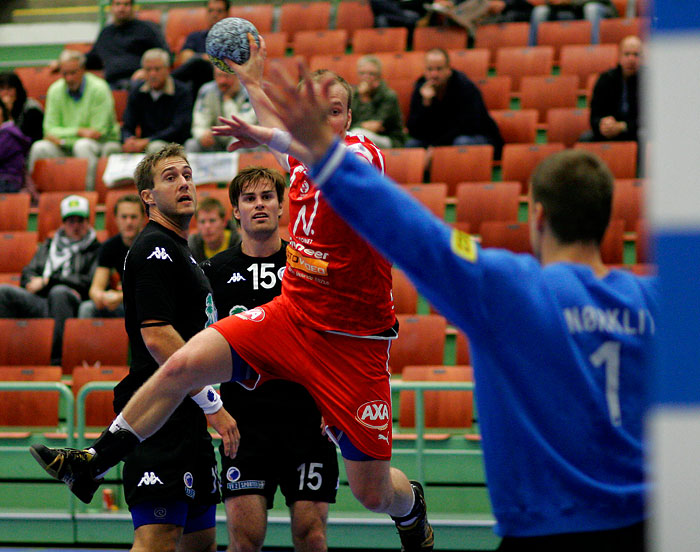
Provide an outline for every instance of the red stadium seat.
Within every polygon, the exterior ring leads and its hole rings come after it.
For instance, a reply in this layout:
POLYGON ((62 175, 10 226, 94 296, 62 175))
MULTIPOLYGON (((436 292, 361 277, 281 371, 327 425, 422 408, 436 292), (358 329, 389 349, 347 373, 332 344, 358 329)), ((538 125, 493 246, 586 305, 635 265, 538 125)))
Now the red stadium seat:
POLYGON ((529 226, 527 223, 494 221, 487 221, 482 224, 479 231, 481 238, 481 246, 485 248, 490 248, 490 247, 506 249, 518 253, 532 253, 532 247, 530 241, 529 226))
MULTIPOLYGON (((101 427, 108 426, 114 418, 113 397, 113 391, 93 391, 86 396, 85 403, 85 426, 96 426, 101 427)), ((73 383, 72 388, 74 396, 77 400, 78 393, 87 383, 95 381, 121 381, 128 373, 130 369, 126 366, 76 366, 73 372, 73 383)))
POLYGON ((86 188, 86 180, 88 168, 88 160, 84 158, 68 157, 61 157, 57 158, 45 158, 36 160, 32 174, 32 178, 39 192, 78 191, 84 191, 86 188))
POLYGON ((232 5, 228 13, 232 17, 238 17, 250 21, 263 36, 267 42, 267 35, 272 31, 274 14, 274 4, 247 4, 243 5, 232 5))
POLYGON ((320 51, 327 55, 339 55, 344 54, 347 41, 347 31, 343 30, 324 30, 320 31, 299 31, 294 34, 293 39, 293 50, 295 55, 302 55, 308 59, 313 55, 320 51))
POLYGON ((392 267, 392 292, 394 303, 395 314, 407 314, 416 315, 418 295, 417 291, 409 279, 399 268, 392 267))
POLYGON ((17 319, 0 319, 0 366, 15 365, 19 366, 30 365, 36 366, 49 365, 51 358, 51 350, 55 323, 53 318, 17 319))
POLYGON ((637 143, 632 141, 627 142, 579 142, 574 145, 574 149, 583 149, 596 154, 608 165, 615 178, 619 178, 623 179, 636 177, 637 169, 637 143))
MULTIPOLYGON (((27 391, 0 391, 0 426, 57 426, 59 421, 59 391, 45 391, 29 390, 27 391)), ((4 381, 45 382, 61 382, 61 372, 60 367, 46 366, 0 366, 0 380, 4 381)))
POLYGON ((400 52, 406 50, 408 32, 405 27, 396 27, 392 28, 382 28, 360 29, 356 30, 352 36, 353 52, 364 54, 382 52, 400 52))
POLYGON ((490 114, 498 126, 502 137, 505 143, 534 143, 536 140, 538 112, 533 109, 523 109, 519 110, 492 110, 490 114))
POLYGON ((638 221, 643 218, 644 212, 644 181, 637 179, 616 179, 614 182, 614 190, 611 216, 611 220, 623 220, 625 223, 625 232, 631 232, 636 231, 638 221))
POLYGON ((31 199, 30 194, 21 192, 22 193, 14 193, 0 194, 0 232, 15 231, 23 231, 27 229, 31 199))
POLYGON ((85 319, 69 318, 65 324, 63 338, 63 348, 62 365, 64 374, 71 374, 75 366, 92 365, 98 364, 119 366, 127 365, 129 345, 123 318, 91 318, 85 319), (84 338, 89 335, 89 339, 84 338))
POLYGON ((188 8, 170 8, 167 13, 167 17, 164 34, 168 46, 172 52, 180 52, 186 38, 190 33, 207 29, 208 25, 207 15, 207 11, 205 7, 192 7, 188 8))
POLYGON ((425 168, 425 150, 422 148, 392 148, 383 150, 385 161, 385 174, 397 182, 408 184, 423 182, 423 176, 425 168))
POLYGON ((294 3, 282 3, 280 10, 279 30, 284 32, 293 33, 304 30, 325 30, 329 29, 331 5, 329 1, 318 1, 314 2, 294 3))
POLYGON ((550 46, 554 47, 554 58, 555 64, 559 60, 561 48, 566 45, 577 44, 591 44, 592 25, 590 21, 584 20, 576 20, 574 21, 546 21, 539 24, 537 31, 537 46, 550 46))
POLYGON ((502 162, 502 178, 506 181, 520 181, 522 188, 522 193, 526 194, 529 188, 529 179, 532 172, 539 162, 553 153, 563 150, 564 146, 560 143, 550 143, 546 144, 506 144, 503 149, 502 162))
POLYGON ((419 51, 426 51, 435 48, 441 48, 445 50, 458 49, 462 49, 467 47, 467 33, 465 29, 454 27, 418 27, 414 30, 413 41, 413 49, 419 51))
POLYGON ((406 315, 398 314, 397 318, 399 322, 399 336, 392 344, 390 353, 389 364, 393 375, 400 374, 406 365, 419 365, 442 364, 443 362, 447 323, 444 317, 438 314, 416 315, 406 315))
POLYGON ((461 49, 457 50, 448 50, 448 54, 450 59, 450 66, 454 69, 458 70, 464 73, 472 80, 481 80, 487 77, 489 65, 489 52, 485 49, 461 49))
POLYGON ((476 80, 475 83, 480 90, 485 104, 488 110, 504 110, 509 109, 510 105, 511 87, 511 77, 505 75, 476 80))
POLYGON ((6 232, 0 233, 0 250, 2 253, 0 256, 0 272, 21 272, 29 263, 37 250, 37 233, 32 231, 19 231, 15 232, 6 232))
POLYGON ((571 74, 578 76, 579 80, 578 87, 582 89, 586 86, 589 75, 602 73, 616 66, 618 59, 618 47, 610 44, 603 44, 601 45, 569 45, 563 46, 561 50, 560 69, 560 74, 565 75, 571 74))
POLYGON ((512 23, 508 23, 481 25, 477 27, 475 39, 475 48, 485 48, 489 50, 491 63, 495 63, 496 53, 499 48, 510 47, 525 47, 528 45, 529 33, 529 23, 525 22, 516 22, 512 23))
POLYGON ((522 78, 526 76, 546 76, 551 75, 554 56, 554 48, 550 46, 538 46, 536 47, 510 48, 501 48, 497 51, 496 58, 496 71, 497 75, 507 75, 511 77, 512 81, 512 90, 516 91, 520 89, 520 83, 522 78))
POLYGON ((572 147, 579 139, 584 132, 590 129, 590 110, 587 108, 553 108, 547 110, 547 138, 549 142, 559 142, 564 144, 568 148, 572 147))
POLYGON ((493 147, 489 145, 476 145, 472 146, 440 146, 434 148, 430 171, 430 182, 445 182, 448 186, 448 196, 455 196, 458 183, 466 181, 490 181, 492 176, 493 147))
POLYGON ((478 230, 483 222, 492 221, 517 222, 520 199, 520 182, 494 182, 492 183, 462 183, 457 187, 456 222, 468 222, 470 227, 478 230))
POLYGON ((336 26, 337 29, 343 29, 347 31, 350 38, 356 29, 371 28, 374 26, 374 16, 371 8, 368 2, 362 1, 352 1, 348 0, 337 3, 336 26))
POLYGON ((433 213, 437 217, 443 219, 445 214, 447 193, 447 185, 442 183, 427 183, 423 184, 404 184, 402 188, 410 194, 433 213))

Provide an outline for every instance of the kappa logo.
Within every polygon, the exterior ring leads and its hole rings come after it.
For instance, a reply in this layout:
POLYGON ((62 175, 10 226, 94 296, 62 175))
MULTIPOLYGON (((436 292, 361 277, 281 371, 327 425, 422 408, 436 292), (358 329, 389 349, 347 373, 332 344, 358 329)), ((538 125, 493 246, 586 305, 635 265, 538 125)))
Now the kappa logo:
POLYGON ((356 414, 356 420, 367 427, 374 429, 383 430, 387 429, 389 422, 389 406, 385 401, 379 400, 374 400, 365 403, 358 408, 356 414))
POLYGON ((156 476, 154 472, 145 472, 137 487, 144 485, 148 486, 157 484, 164 485, 160 478, 156 476))
POLYGON ((236 314, 234 315, 242 319, 254 322, 260 322, 264 320, 265 316, 265 311, 261 307, 257 307, 250 310, 236 314))
POLYGON ((246 278, 241 275, 241 274, 237 272, 232 274, 231 278, 227 281, 227 284, 233 283, 237 283, 242 281, 246 281, 246 278))
POLYGON ((166 259, 173 263, 172 259, 169 255, 164 248, 160 247, 155 247, 154 251, 146 259, 150 259, 154 257, 159 260, 164 260, 166 259))

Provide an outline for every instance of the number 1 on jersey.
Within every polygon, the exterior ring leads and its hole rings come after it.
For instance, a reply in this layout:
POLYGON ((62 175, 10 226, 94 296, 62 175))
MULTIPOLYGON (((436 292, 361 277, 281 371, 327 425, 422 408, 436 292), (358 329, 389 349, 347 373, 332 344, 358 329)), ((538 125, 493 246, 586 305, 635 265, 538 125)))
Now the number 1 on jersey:
POLYGON ((595 367, 604 367, 606 378, 606 396, 611 423, 615 426, 621 426, 621 415, 619 395, 619 378, 620 356, 621 343, 614 341, 606 341, 588 358, 595 367))

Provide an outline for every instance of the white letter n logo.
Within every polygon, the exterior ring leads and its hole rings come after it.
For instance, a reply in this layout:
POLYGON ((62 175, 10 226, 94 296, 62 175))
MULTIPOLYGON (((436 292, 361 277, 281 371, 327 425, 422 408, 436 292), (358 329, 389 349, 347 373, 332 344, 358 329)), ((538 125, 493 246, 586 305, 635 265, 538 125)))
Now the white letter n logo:
POLYGON ((304 233, 308 236, 313 235, 314 231, 312 229, 313 222, 317 211, 319 201, 319 197, 320 191, 316 191, 314 195, 314 206, 313 211, 307 223, 306 218, 306 205, 302 206, 297 216, 292 233, 295 234, 297 233, 297 227, 301 221, 304 233))

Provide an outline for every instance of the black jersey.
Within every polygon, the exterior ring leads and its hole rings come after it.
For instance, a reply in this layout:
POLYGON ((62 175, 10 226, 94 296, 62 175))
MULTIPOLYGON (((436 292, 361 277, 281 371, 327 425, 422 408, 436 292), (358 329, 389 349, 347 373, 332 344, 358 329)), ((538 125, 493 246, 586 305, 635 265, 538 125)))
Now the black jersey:
MULTIPOLYGON (((125 313, 125 324, 131 347, 131 363, 129 375, 115 388, 115 408, 119 412, 131 396, 158 368, 158 364, 147 349, 141 334, 141 323, 147 319, 168 322, 185 341, 216 320, 216 311, 208 281, 192 256, 185 239, 151 220, 135 240, 126 257, 123 286, 125 313)), ((189 397, 182 404, 201 416, 201 410, 189 397)))
MULTIPOLYGON (((299 432, 306 432, 315 438, 320 434, 320 414, 307 391, 299 384, 282 380, 271 380, 253 391, 248 391, 236 383, 225 383, 221 385, 221 394, 225 409, 237 420, 242 437, 247 443, 278 442, 283 431, 277 431, 288 421, 293 424, 294 434, 299 438, 299 432), (272 424, 273 431, 260 431, 261 426, 272 424)), ((281 285, 286 263, 287 242, 283 241, 279 251, 266 258, 249 257, 242 252, 241 243, 205 261, 201 265, 212 286, 215 304, 221 317, 251 309, 268 302, 281 293, 281 285)))

